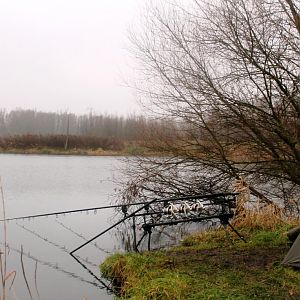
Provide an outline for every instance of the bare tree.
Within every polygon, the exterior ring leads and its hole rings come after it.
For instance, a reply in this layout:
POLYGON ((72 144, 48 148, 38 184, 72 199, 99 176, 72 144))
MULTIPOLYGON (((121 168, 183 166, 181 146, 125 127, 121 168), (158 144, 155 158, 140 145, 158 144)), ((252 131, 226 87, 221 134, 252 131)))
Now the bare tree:
MULTIPOLYGON (((300 123, 300 72, 300 25, 299 4, 292 0, 226 0, 210 1, 192 0, 186 5, 173 1, 148 7, 143 34, 131 35, 136 56, 143 68, 144 84, 140 87, 145 103, 157 117, 164 118, 178 124, 176 132, 176 142, 171 142, 163 136, 159 141, 148 145, 166 155, 165 158, 139 158, 131 163, 131 170, 127 171, 131 176, 125 187, 123 196, 131 200, 144 195, 151 197, 196 192, 218 191, 228 189, 233 180, 244 177, 251 191, 269 204, 276 198, 287 199, 298 194, 300 181, 300 149, 299 145, 300 123)), ((148 140, 157 140, 153 135, 148 140)))

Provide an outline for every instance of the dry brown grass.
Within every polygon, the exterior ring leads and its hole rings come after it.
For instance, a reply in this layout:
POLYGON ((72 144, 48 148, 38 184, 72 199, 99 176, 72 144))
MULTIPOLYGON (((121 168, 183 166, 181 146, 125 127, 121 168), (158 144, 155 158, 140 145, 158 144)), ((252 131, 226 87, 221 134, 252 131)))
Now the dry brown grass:
POLYGON ((240 193, 237 199, 237 205, 233 221, 233 225, 241 228, 254 229, 258 229, 273 230, 280 225, 289 224, 299 224, 299 220, 295 214, 295 216, 289 215, 288 217, 285 213, 284 209, 275 204, 270 204, 268 205, 263 202, 257 197, 253 199, 253 195, 250 200, 250 192, 249 187, 243 178, 236 181, 234 185, 234 191, 240 193))
MULTIPOLYGON (((66 137, 65 135, 38 135, 26 134, 24 135, 17 135, 4 137, 0 138, 0 145, 1 149, 5 150, 16 149, 33 149, 40 148, 61 149, 65 149, 66 137)), ((92 149, 94 150, 99 149, 108 150, 119 151, 124 149, 124 143, 120 140, 115 138, 90 136, 83 136, 69 135, 68 138, 68 149, 92 149)))
POLYGON ((250 208, 245 208, 239 211, 239 214, 235 215, 233 222, 233 226, 234 225, 238 227, 243 227, 251 229, 267 229, 271 230, 275 229, 278 225, 282 225, 288 223, 290 223, 291 219, 286 219, 283 214, 282 209, 278 209, 278 207, 273 205, 267 205, 263 207, 257 205, 250 208))

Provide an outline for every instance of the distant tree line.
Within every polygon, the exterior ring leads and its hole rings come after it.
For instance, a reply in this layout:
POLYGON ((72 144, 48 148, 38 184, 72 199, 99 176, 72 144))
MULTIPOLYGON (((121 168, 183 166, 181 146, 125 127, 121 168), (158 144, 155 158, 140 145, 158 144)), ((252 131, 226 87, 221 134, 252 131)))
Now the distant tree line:
POLYGON ((58 135, 83 136, 107 138, 112 138, 124 141, 134 141, 139 140, 144 130, 148 127, 160 127, 159 122, 147 120, 145 117, 133 115, 127 117, 104 114, 97 114, 91 113, 83 115, 78 115, 66 112, 44 112, 33 110, 28 110, 18 109, 7 112, 3 108, 0 112, 0 136, 4 137, 20 135, 58 135))

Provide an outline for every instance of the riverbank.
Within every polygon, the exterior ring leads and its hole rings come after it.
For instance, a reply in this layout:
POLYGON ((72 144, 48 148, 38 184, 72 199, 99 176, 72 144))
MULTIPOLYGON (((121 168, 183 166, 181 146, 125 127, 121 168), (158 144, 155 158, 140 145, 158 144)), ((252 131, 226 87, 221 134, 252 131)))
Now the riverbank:
POLYGON ((141 253, 116 254, 108 258, 100 267, 103 275, 111 280, 118 288, 121 299, 158 299, 171 300, 180 299, 184 300, 211 299, 300 299, 300 272, 281 266, 281 262, 289 248, 286 233, 290 226, 280 226, 272 230, 257 229, 253 230, 239 229, 248 242, 245 243, 232 234, 232 243, 228 238, 223 230, 210 231, 190 236, 185 239, 181 245, 164 251, 157 251, 141 253))
POLYGON ((11 148, 9 149, 0 149, 0 153, 9 154, 24 154, 51 155, 75 155, 96 156, 121 156, 126 155, 121 151, 104 150, 100 149, 70 149, 66 150, 62 149, 46 148, 35 148, 21 149, 11 148))
POLYGON ((158 155, 157 153, 153 153, 148 151, 141 147, 137 146, 128 146, 121 150, 104 150, 100 148, 96 149, 88 149, 72 148, 66 150, 62 148, 39 147, 33 148, 23 148, 25 149, 17 148, 5 148, 7 149, 0 148, 0 154, 26 154, 31 155, 29 154, 40 155, 70 155, 93 156, 123 156, 142 155, 149 156, 154 155, 158 155))

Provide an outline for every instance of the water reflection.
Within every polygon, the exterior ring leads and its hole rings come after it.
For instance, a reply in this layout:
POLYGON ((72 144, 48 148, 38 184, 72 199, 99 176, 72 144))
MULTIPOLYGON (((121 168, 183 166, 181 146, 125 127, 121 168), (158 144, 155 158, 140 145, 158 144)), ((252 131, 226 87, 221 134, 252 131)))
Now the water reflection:
MULTIPOLYGON (((24 263, 29 285, 34 286, 35 268, 35 261, 39 262, 37 283, 41 300, 60 299, 68 300, 79 299, 113 299, 112 295, 103 290, 103 286, 76 262, 69 253, 69 250, 74 248, 84 240, 94 235, 109 225, 109 220, 115 212, 109 211, 95 213, 93 209, 89 214, 83 213, 34 218, 19 220, 17 224, 13 221, 7 222, 7 235, 10 252, 7 258, 7 270, 16 271, 17 275, 8 299, 30 299, 23 279, 20 258, 22 244, 24 249, 24 263)), ((110 195, 113 193, 115 186, 113 182, 105 179, 113 176, 112 169, 116 169, 120 163, 116 158, 106 157, 80 157, 9 155, 0 155, 0 174, 3 180, 3 185, 7 217, 10 218, 27 215, 43 214, 51 212, 109 205, 111 201, 110 195)), ((122 249, 122 245, 116 247, 117 241, 113 235, 107 235, 96 244, 90 245, 78 253, 79 259, 90 267, 96 275, 100 277, 99 265, 115 247, 122 249)), ((3 251, 4 242, 2 234, 0 240, 3 251)), ((39 298, 35 293, 34 298, 39 298)))
MULTIPOLYGON (((86 237, 81 233, 79 233, 75 231, 70 227, 67 226, 58 220, 55 220, 55 222, 62 226, 62 227, 75 235, 80 238, 84 241, 88 241, 87 237, 86 237)), ((113 253, 105 249, 99 247, 96 242, 91 242, 90 244, 96 248, 97 249, 107 254, 110 254, 113 253)))
MULTIPOLYGON (((91 285, 95 288, 112 292, 110 284, 99 277, 99 265, 101 261, 100 256, 101 258, 100 251, 106 255, 111 252, 93 244, 92 246, 97 250, 93 256, 89 254, 93 253, 89 248, 85 257, 77 254, 73 256, 76 261, 73 260, 72 263, 66 258, 71 258, 70 253, 71 249, 70 245, 63 244, 59 236, 52 235, 52 236, 43 234, 45 227, 35 225, 40 225, 44 222, 35 220, 35 222, 29 221, 22 223, 10 223, 10 227, 13 225, 21 231, 24 231, 19 236, 25 238, 19 241, 19 247, 15 247, 8 244, 7 247, 8 251, 13 258, 14 271, 19 267, 19 274, 21 274, 20 269, 20 259, 17 258, 22 255, 30 261, 51 269, 56 272, 66 275, 70 278, 78 280, 82 283, 91 285), (77 261, 81 264, 89 274, 82 272, 75 267, 77 261), (20 250, 25 245, 25 251, 20 250), (50 260, 44 259, 47 256, 50 260), (38 247, 34 245, 39 245, 38 247)), ((30 278, 34 278, 31 265, 26 272, 30 278)), ((81 237, 81 239, 86 240, 87 238, 82 234, 76 234, 81 237)), ((20 282, 15 284, 18 284, 17 289, 21 290, 20 282)), ((74 232, 77 232, 70 227, 65 226, 74 232)), ((62 227, 63 222, 59 222, 59 226, 62 227)), ((54 219, 55 224, 58 220, 54 219)), ((4 246, 3 242, 0 244, 4 246)), ((24 292, 24 285, 22 293, 24 292)))
MULTIPOLYGON (((29 229, 23 225, 16 223, 17 226, 30 233, 36 237, 42 240, 48 244, 55 247, 60 250, 68 254, 69 254, 71 250, 70 250, 64 245, 60 245, 57 243, 48 239, 49 238, 44 237, 36 232, 29 229)), ((98 267, 98 265, 96 263, 90 262, 88 258, 81 258, 81 257, 77 255, 77 258, 81 260, 86 264, 94 267, 98 267)))
MULTIPOLYGON (((30 254, 30 252, 25 253, 24 251, 8 246, 8 251, 13 251, 20 255, 21 255, 22 252, 22 255, 33 261, 57 271, 67 275, 68 277, 78 279, 79 281, 87 283, 102 289, 105 288, 99 284, 99 283, 95 281, 91 281, 84 278, 73 272, 69 271, 68 271, 62 267, 57 263, 55 263, 47 261, 42 260, 30 254)), ((5 245, 2 242, 1 245, 5 245)))

